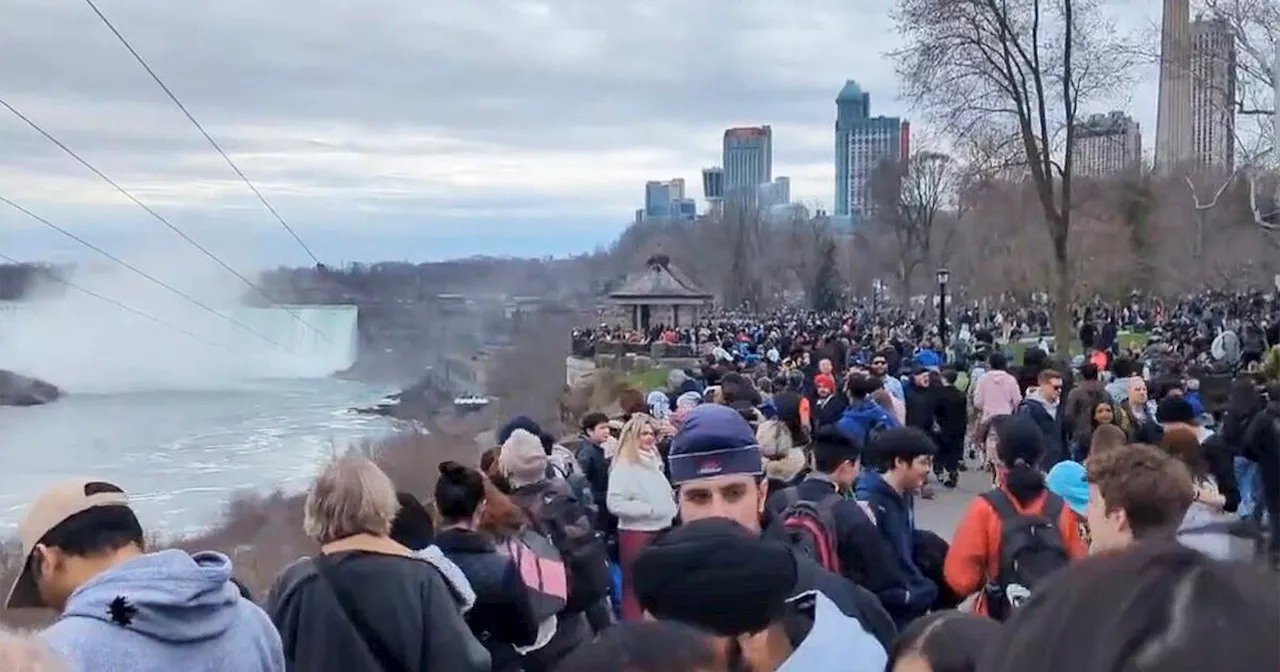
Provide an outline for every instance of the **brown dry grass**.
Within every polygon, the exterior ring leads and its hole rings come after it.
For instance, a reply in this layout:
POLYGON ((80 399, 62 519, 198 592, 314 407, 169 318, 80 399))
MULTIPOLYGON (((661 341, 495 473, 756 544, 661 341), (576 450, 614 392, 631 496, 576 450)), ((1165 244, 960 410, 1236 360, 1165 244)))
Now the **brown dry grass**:
MULTIPOLYGON (((158 541, 156 547, 175 547, 190 551, 215 550, 227 554, 234 562, 236 577, 248 587, 256 598, 264 598, 278 572, 296 559, 316 552, 316 545, 301 532, 304 494, 277 492, 267 494, 244 493, 236 496, 228 503, 219 522, 205 533, 181 540, 158 541)), ((406 431, 380 443, 354 447, 374 459, 396 483, 399 490, 410 492, 422 499, 431 498, 440 462, 451 460, 478 465, 480 452, 474 436, 483 429, 479 419, 454 418, 441 423, 449 431, 431 435, 406 431)), ((0 590, 6 590, 20 570, 23 559, 15 540, 0 541, 0 590)), ((19 628, 39 627, 49 622, 52 613, 38 610, 7 611, 0 612, 0 623, 19 628)))

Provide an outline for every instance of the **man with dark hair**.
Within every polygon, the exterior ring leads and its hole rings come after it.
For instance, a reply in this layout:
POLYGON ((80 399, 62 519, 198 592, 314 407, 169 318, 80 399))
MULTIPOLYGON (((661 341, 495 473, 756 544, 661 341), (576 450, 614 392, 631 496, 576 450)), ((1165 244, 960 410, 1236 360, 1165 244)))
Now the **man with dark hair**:
POLYGON ((582 434, 576 450, 576 457, 583 475, 589 483, 593 499, 597 506, 597 529, 610 537, 616 526, 616 520, 608 511, 604 503, 606 501, 609 476, 609 461, 606 456, 603 445, 610 437, 609 418, 604 413, 592 412, 584 417, 581 424, 582 434))
POLYGON ((1089 493, 1087 517, 1093 550, 1115 550, 1146 539, 1172 540, 1194 498, 1194 488, 1190 472, 1185 465, 1158 449, 1149 445, 1135 444, 1125 448, 1091 455, 1086 464, 1089 493))
POLYGON ((226 556, 212 552, 191 554, 175 549, 146 553, 143 530, 120 487, 103 481, 79 480, 52 485, 39 495, 18 526, 25 562, 5 604, 8 609, 46 607, 61 612, 57 621, 41 633, 41 638, 76 669, 151 672, 191 669, 233 672, 282 672, 286 669, 280 636, 265 613, 244 597, 232 578, 232 564, 226 556))
POLYGON ((897 428, 885 431, 875 438, 865 452, 865 459, 871 468, 862 472, 856 484, 857 498, 869 504, 880 536, 894 555, 894 566, 899 572, 899 584, 905 588, 897 595, 899 602, 892 606, 886 605, 900 627, 929 611, 937 599, 939 587, 925 575, 915 561, 914 495, 926 484, 937 448, 931 437, 917 428, 897 428))
MULTIPOLYGON (((1099 378, 1099 371, 1097 365, 1087 361, 1080 369, 1082 382, 1071 389, 1067 394, 1063 409, 1063 421, 1069 433, 1077 431, 1091 431, 1091 419, 1094 408, 1102 401, 1108 399, 1105 387, 1099 378)), ((1074 441, 1081 441, 1083 437, 1074 435, 1069 438, 1074 441)))
POLYGON ((900 595, 904 588, 894 564, 894 558, 876 530, 868 509, 852 498, 854 484, 861 471, 861 451, 857 443, 834 427, 825 427, 815 433, 812 444, 813 470, 799 484, 770 496, 767 506, 775 518, 782 518, 789 507, 800 502, 810 503, 816 511, 830 513, 831 534, 842 575, 877 595, 888 611, 891 604, 901 601, 900 595))
POLYGON ((836 423, 836 427, 865 450, 867 445, 874 436, 881 432, 898 426, 896 419, 870 397, 884 386, 878 379, 856 374, 849 377, 846 386, 849 402, 840 420, 836 423))
POLYGON ((943 384, 935 390, 937 405, 938 430, 936 436, 938 447, 938 458, 934 465, 934 473, 947 489, 957 488, 964 448, 964 441, 968 423, 968 401, 965 393, 956 387, 958 372, 952 368, 946 368, 941 375, 943 384))

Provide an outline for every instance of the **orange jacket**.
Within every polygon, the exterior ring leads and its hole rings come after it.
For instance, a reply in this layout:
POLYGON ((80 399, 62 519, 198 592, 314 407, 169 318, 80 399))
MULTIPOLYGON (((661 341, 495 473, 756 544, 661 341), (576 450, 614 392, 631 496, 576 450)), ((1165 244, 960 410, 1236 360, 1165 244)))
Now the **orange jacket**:
MULTIPOLYGON (((944 563, 944 576, 951 589, 959 596, 979 595, 973 611, 983 615, 987 614, 985 594, 979 592, 999 571, 999 544, 1002 532, 1002 524, 996 511, 985 499, 978 497, 971 501, 963 516, 955 533, 944 563)), ((1088 546, 1081 537, 1078 516, 1064 504, 1058 525, 1063 534, 1066 549, 1073 560, 1088 556, 1088 546)), ((1018 513, 1037 515, 1042 513, 1047 495, 1047 491, 1025 508, 1013 500, 1018 513)))

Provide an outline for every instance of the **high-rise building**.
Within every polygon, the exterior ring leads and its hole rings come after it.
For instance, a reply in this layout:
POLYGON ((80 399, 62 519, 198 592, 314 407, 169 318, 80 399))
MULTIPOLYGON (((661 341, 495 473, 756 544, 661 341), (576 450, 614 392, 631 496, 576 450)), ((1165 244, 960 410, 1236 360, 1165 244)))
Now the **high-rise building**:
POLYGON ((1191 25, 1192 122, 1191 135, 1193 157, 1196 166, 1230 172, 1234 169, 1235 147, 1235 134, 1236 76, 1237 58, 1235 33, 1230 23, 1223 18, 1197 18, 1191 25))
POLYGON ((1119 111, 1113 111, 1107 114, 1095 114, 1076 124, 1073 152, 1074 173, 1083 176, 1100 177, 1127 171, 1141 164, 1142 149, 1140 125, 1131 117, 1119 111))
POLYGON ((909 150, 909 125, 905 130, 903 122, 898 117, 870 116, 870 94, 863 91, 855 81, 848 79, 836 98, 837 110, 835 148, 836 174, 835 215, 839 217, 849 217, 855 225, 869 213, 870 200, 869 193, 870 181, 876 169, 885 162, 901 160, 909 150))
POLYGON ((752 205, 756 204, 760 185, 772 182, 772 131, 769 125, 754 127, 736 127, 725 130, 723 141, 723 168, 725 197, 739 199, 752 205))
POLYGON ((723 202, 725 190, 724 185, 725 180, 724 169, 720 167, 709 167, 702 170, 703 195, 707 203, 708 210, 713 216, 723 212, 723 202))
POLYGON ((647 181, 645 187, 645 205, 644 210, 647 218, 659 218, 676 216, 679 208, 673 207, 680 201, 685 200, 685 183, 683 178, 674 178, 668 181, 647 181))
POLYGON ((780 176, 771 182, 763 184, 759 187, 760 192, 759 196, 761 208, 769 208, 780 205, 785 205, 790 203, 790 182, 789 177, 784 176, 780 176))
POLYGON ((1161 52, 1155 157, 1155 169, 1162 174, 1169 174, 1176 168, 1194 160, 1192 140, 1192 94, 1190 13, 1189 0, 1164 0, 1161 39, 1161 52))

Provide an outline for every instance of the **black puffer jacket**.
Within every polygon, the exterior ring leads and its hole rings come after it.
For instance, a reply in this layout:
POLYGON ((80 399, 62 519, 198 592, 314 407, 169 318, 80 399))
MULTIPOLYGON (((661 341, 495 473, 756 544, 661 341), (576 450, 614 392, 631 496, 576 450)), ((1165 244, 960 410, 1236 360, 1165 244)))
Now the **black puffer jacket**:
POLYGON ((493 672, 517 672, 522 669, 522 658, 513 646, 528 646, 535 641, 539 628, 533 613, 528 592, 515 566, 509 558, 497 552, 493 541, 483 533, 450 527, 438 535, 436 544, 465 574, 476 596, 475 604, 464 618, 472 632, 491 654, 493 672))

